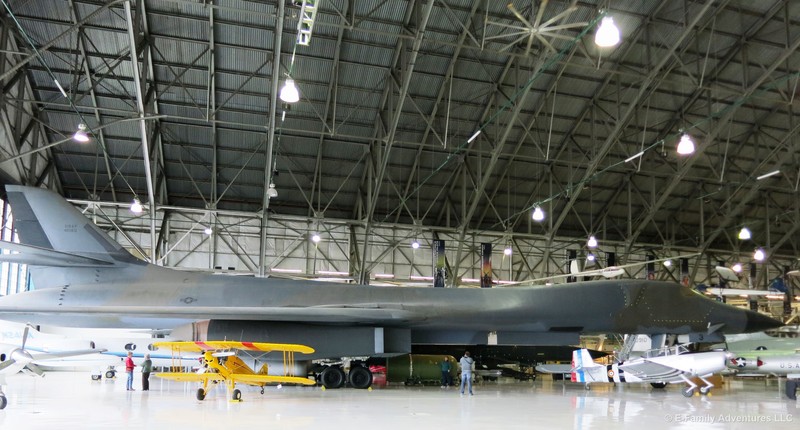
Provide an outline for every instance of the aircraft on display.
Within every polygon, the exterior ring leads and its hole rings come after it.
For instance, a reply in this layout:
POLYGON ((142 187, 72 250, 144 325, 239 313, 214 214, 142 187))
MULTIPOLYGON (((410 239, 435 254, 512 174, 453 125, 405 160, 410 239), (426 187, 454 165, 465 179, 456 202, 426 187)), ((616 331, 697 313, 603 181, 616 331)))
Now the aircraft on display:
MULTIPOLYGON (((248 342, 218 341, 206 341, 204 342, 157 342, 153 344, 157 348, 169 348, 178 358, 187 352, 199 352, 203 354, 203 366, 196 372, 163 372, 155 373, 156 377, 179 381, 202 382, 202 387, 198 389, 196 398, 203 401, 209 392, 208 387, 209 382, 225 382, 232 396, 232 401, 241 401, 242 395, 240 390, 235 388, 236 383, 260 386, 262 395, 267 384, 287 384, 316 385, 315 381, 307 378, 289 374, 277 375, 270 375, 265 363, 257 373, 236 355, 238 351, 258 352, 257 360, 274 351, 283 352, 283 369, 295 369, 294 358, 295 353, 309 354, 315 352, 312 348, 303 345, 248 342)), ((371 380, 371 374, 366 370, 361 376, 371 380)))
POLYGON ((734 355, 729 361, 729 369, 736 372, 737 376, 756 376, 771 375, 786 376, 793 379, 800 378, 800 326, 787 326, 780 328, 757 333, 726 335, 726 343, 714 345, 713 348, 724 347, 734 355))
POLYGON ((2 390, 2 386, 6 384, 6 376, 16 374, 22 371, 29 374, 39 376, 44 376, 44 371, 40 368, 39 364, 48 360, 56 360, 67 357, 91 354, 95 354, 103 351, 92 348, 83 350, 39 352, 32 352, 26 346, 30 332, 36 330, 26 326, 22 335, 20 347, 15 347, 5 344, 0 346, 0 409, 4 409, 7 405, 7 398, 2 390))
MULTIPOLYGON (((758 296, 768 297, 783 298, 786 291, 784 286, 782 292, 780 289, 760 290, 745 288, 733 288, 726 286, 730 283, 739 282, 739 277, 732 269, 722 266, 716 266, 715 268, 720 280, 720 285, 715 287, 709 287, 701 284, 696 287, 696 291, 718 297, 760 297, 758 296)), ((777 285, 778 283, 774 282, 770 285, 777 285)))
POLYGON ((722 341, 722 334, 759 331, 779 326, 783 323, 758 313, 718 303, 676 283, 646 280, 607 280, 511 288, 427 288, 385 287, 265 278, 233 277, 181 271, 150 264, 134 257, 67 201, 51 191, 39 188, 5 185, 5 189, 20 243, 1 242, 0 246, 13 252, 0 255, 0 260, 28 264, 33 290, 0 297, 0 319, 75 327, 110 327, 170 329, 172 339, 194 340, 247 339, 259 342, 294 343, 299 340, 316 350, 307 359, 387 356, 411 352, 411 344, 486 344, 491 335, 498 345, 577 345, 580 334, 605 333, 681 334, 722 341))
MULTIPOLYGON (((701 394, 707 394, 714 385, 705 378, 725 369, 729 353, 721 351, 690 353, 684 345, 677 345, 672 347, 654 349, 638 357, 619 363, 604 365, 594 362, 587 349, 574 350, 570 371, 572 382, 583 383, 589 390, 589 384, 601 382, 621 383, 648 382, 655 388, 663 388, 669 383, 685 383, 689 386, 683 390, 683 396, 690 397, 698 390, 698 385, 690 378, 699 378, 705 385, 699 388, 701 394)), ((539 365, 536 370, 545 373, 565 373, 562 365, 539 365)))

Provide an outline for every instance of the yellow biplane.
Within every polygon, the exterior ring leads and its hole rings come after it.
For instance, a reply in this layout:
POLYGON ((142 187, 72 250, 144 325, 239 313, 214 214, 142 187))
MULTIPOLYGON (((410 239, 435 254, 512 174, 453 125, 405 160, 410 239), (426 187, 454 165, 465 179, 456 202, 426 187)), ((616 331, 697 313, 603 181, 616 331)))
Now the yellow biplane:
POLYGON ((232 393, 232 401, 241 401, 242 394, 240 390, 235 388, 235 383, 242 383, 261 387, 261 394, 264 394, 264 386, 271 383, 276 384, 288 383, 292 384, 315 385, 315 381, 302 376, 295 376, 291 374, 294 368, 294 353, 300 353, 307 354, 315 352, 313 348, 304 345, 226 341, 199 341, 195 342, 157 342, 152 345, 157 348, 170 348, 174 357, 180 357, 182 353, 193 352, 202 352, 202 367, 196 372, 175 372, 155 373, 159 377, 179 381, 191 381, 202 382, 202 387, 197 390, 197 400, 203 400, 208 393, 208 382, 225 382, 232 393), (269 375, 266 363, 256 372, 237 356, 237 351, 247 351, 262 356, 275 351, 283 352, 283 362, 284 368, 283 375, 269 375))

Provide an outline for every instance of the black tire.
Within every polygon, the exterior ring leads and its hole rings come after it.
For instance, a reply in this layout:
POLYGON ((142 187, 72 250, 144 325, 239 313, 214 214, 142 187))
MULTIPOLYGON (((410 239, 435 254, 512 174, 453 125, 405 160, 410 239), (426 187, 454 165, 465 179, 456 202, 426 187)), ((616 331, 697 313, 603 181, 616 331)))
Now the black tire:
POLYGON ((711 387, 701 387, 699 390, 701 395, 707 395, 710 391, 711 387))
POLYGON ((91 375, 91 379, 94 381, 98 381, 101 380, 102 376, 103 375, 91 375))
POLYGON ((0 396, 0 410, 4 409, 7 405, 7 398, 4 396, 0 396))
POLYGON ((370 387, 373 379, 372 373, 367 368, 360 366, 352 367, 348 375, 348 381, 350 385, 354 388, 361 389, 366 389, 370 387))
POLYGON ((664 389, 667 385, 667 383, 663 382, 654 382, 649 384, 656 389, 664 389))
POLYGON ((232 399, 235 401, 241 401, 242 398, 242 394, 240 390, 239 389, 235 389, 233 390, 232 399))
POLYGON ((321 380, 324 387, 330 389, 341 388, 345 383, 345 376, 343 371, 338 367, 329 367, 322 371, 321 380))
POLYGON ((111 379, 115 377, 115 371, 112 371, 110 370, 105 372, 105 376, 107 379, 111 379))
POLYGON ((265 389, 262 385, 260 392, 261 395, 262 393, 262 396, 265 392, 265 389))
POLYGON ((206 394, 203 388, 199 388, 196 394, 196 396, 197 400, 201 401, 205 399, 206 394))
POLYGON ((696 390, 692 388, 690 389, 686 389, 682 390, 682 392, 683 396, 689 398, 693 396, 695 391, 696 390))

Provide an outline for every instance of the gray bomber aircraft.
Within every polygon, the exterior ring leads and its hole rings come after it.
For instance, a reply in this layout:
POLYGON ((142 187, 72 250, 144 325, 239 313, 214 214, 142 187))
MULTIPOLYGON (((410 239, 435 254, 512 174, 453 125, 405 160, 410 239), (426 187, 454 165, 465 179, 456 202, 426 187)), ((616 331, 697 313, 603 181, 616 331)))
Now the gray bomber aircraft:
MULTIPOLYGON (((491 332, 499 345, 577 345, 581 333, 692 334, 701 339, 721 339, 722 334, 760 331, 783 324, 763 315, 716 302, 678 284, 643 280, 606 280, 546 286, 482 289, 377 287, 285 279, 234 277, 180 271, 154 265, 137 259, 60 196, 46 189, 5 185, 21 244, 3 242, 1 247, 17 253, 1 255, 3 260, 29 263, 34 290, 0 298, 0 319, 24 322, 81 327, 173 328, 172 337, 187 340, 231 340, 307 344, 316 350, 311 358, 385 356, 411 352, 411 344, 486 344, 491 332)), ((339 371, 321 379, 326 386, 341 386, 345 374, 339 371)))

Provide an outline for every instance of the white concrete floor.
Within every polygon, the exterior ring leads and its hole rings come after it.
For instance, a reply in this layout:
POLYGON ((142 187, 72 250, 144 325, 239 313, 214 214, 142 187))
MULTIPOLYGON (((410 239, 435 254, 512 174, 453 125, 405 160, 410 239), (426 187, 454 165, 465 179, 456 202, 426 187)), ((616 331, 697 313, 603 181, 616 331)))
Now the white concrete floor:
POLYGON ((678 385, 655 391, 648 385, 595 385, 590 392, 572 383, 541 381, 533 383, 486 383, 475 387, 475 396, 461 397, 454 388, 393 386, 369 391, 352 389, 324 390, 314 387, 268 387, 263 396, 258 388, 242 386, 244 402, 232 403, 223 387, 218 387, 202 402, 195 400, 196 385, 151 378, 151 391, 143 392, 138 378, 133 392, 126 391, 124 377, 114 380, 92 381, 86 372, 50 372, 44 379, 20 375, 10 377, 4 390, 9 400, 7 408, 0 412, 0 429, 182 429, 260 428, 279 429, 452 429, 507 429, 543 427, 550 429, 584 429, 633 428, 651 430, 674 427, 677 422, 688 428, 798 428, 800 413, 798 402, 784 398, 782 384, 775 382, 729 380, 708 397, 683 398, 678 385))

